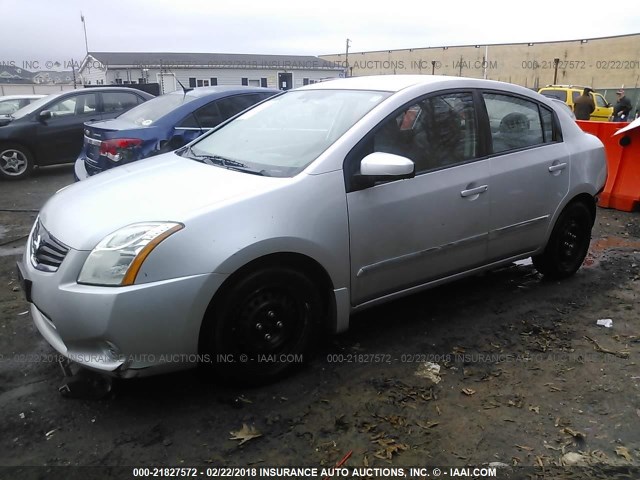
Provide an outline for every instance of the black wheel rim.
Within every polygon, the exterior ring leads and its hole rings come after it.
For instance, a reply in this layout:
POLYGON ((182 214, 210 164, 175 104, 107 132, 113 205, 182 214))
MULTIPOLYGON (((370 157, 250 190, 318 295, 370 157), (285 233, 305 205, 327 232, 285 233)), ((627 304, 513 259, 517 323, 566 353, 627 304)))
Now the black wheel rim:
POLYGON ((262 288, 247 296, 241 303, 233 320, 230 325, 230 339, 234 344, 227 346, 240 353, 274 354, 291 352, 303 333, 308 308, 307 303, 301 300, 292 292, 282 288, 262 288))
POLYGON ((559 244, 558 259, 560 264, 566 269, 576 268, 576 264, 581 262, 587 251, 589 240, 588 229, 584 222, 577 218, 570 218, 564 225, 559 238, 559 244))

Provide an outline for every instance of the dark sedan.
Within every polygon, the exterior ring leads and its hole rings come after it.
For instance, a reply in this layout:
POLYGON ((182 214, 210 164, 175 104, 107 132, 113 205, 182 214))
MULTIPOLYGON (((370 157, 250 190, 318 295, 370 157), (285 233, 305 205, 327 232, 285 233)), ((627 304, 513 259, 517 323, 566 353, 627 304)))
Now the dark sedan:
POLYGON ((74 162, 82 148, 84 123, 116 117, 127 110, 154 97, 146 92, 124 87, 97 87, 97 88, 73 90, 47 96, 32 103, 9 116, 0 118, 0 178, 11 179, 19 179, 28 176, 35 166, 40 166, 74 162))
POLYGON ((151 156, 175 150, 251 106, 280 92, 279 90, 255 87, 227 86, 198 88, 186 91, 177 91, 157 97, 132 109, 115 119, 90 124, 85 127, 84 136, 84 146, 76 163, 74 173, 76 180, 83 180, 93 175, 120 165, 127 164, 151 156))

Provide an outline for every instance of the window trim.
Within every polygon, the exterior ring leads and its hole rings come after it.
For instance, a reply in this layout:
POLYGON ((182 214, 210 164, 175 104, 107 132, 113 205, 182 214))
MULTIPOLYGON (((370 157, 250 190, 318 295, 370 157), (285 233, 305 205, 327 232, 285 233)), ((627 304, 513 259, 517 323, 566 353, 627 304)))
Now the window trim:
MULTIPOLYGON (((450 88, 428 93, 413 99, 397 108, 374 126, 365 136, 353 146, 346 156, 342 166, 346 192, 348 193, 368 188, 369 187, 359 187, 353 178, 357 175, 358 171, 350 172, 349 168, 356 158, 360 156, 359 152, 383 126, 388 120, 395 117, 408 108, 427 99, 448 94, 471 94, 475 114, 478 142, 478 151, 476 157, 455 164, 443 166, 419 172, 415 172, 414 178, 422 177, 423 175, 484 160, 488 158, 483 137, 483 128, 482 124, 483 120, 478 103, 478 89, 472 88, 450 88)), ((383 182, 378 184, 392 183, 402 179, 396 179, 383 182)), ((365 158, 361 156, 360 161, 365 158)), ((487 127, 488 125, 488 115, 487 118, 487 127)))
POLYGON ((536 148, 544 147, 553 144, 563 142, 560 124, 554 109, 536 100, 520 94, 501 90, 483 88, 477 89, 481 103, 481 107, 484 111, 486 126, 486 141, 487 148, 486 152, 488 158, 493 158, 497 156, 504 155, 536 148), (488 112, 484 98, 485 93, 505 96, 515 98, 535 104, 537 107, 538 115, 543 136, 543 142, 538 144, 497 152, 493 152, 493 140, 491 132, 488 112), (551 142, 544 142, 544 131, 541 111, 541 107, 549 108, 553 114, 553 138, 551 142))

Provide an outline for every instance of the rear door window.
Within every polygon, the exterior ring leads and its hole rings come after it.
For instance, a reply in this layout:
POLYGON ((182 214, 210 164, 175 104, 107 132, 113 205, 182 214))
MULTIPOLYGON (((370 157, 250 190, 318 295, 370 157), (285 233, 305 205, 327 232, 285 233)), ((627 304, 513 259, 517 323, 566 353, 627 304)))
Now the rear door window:
POLYGON ((225 120, 233 116, 251 106, 261 100, 260 94, 250 94, 246 95, 239 95, 222 99, 217 102, 220 113, 225 120))
POLYGON ((127 110, 137 105, 139 97, 133 93, 125 92, 103 92, 102 95, 104 107, 104 112, 107 113, 119 112, 127 110))
MULTIPOLYGON (((493 145, 493 152, 496 153, 530 147, 545 143, 545 136, 543 130, 538 103, 518 97, 503 94, 484 92, 483 96, 490 124, 491 137, 493 145)), ((552 142, 552 137, 546 141, 552 142)))
POLYGON ((227 117, 223 117, 219 110, 218 105, 219 101, 213 101, 197 110, 194 115, 197 120, 200 127, 204 129, 209 129, 213 128, 222 122, 227 117))

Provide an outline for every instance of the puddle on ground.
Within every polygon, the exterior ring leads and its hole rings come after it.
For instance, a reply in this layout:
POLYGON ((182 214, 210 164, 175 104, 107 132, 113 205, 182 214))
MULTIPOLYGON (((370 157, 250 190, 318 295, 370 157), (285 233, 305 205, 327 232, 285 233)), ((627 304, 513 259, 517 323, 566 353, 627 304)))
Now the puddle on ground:
POLYGON ((626 249, 640 250, 640 241, 622 237, 606 237, 595 240, 591 243, 589 251, 583 265, 585 267, 592 267, 597 266, 609 250, 626 249))

